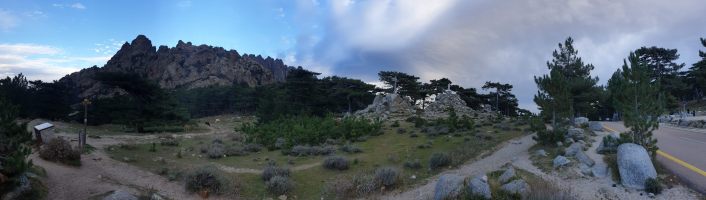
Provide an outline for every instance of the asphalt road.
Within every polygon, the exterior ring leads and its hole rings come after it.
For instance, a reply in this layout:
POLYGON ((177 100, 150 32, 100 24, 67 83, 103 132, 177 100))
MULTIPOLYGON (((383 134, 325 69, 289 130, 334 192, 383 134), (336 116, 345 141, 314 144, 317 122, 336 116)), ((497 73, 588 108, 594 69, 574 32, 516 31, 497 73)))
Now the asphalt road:
MULTIPOLYGON (((661 124, 659 129, 653 132, 653 137, 658 140, 657 145, 662 152, 667 155, 658 153, 657 160, 663 166, 677 175, 680 179, 688 184, 692 188, 702 193, 706 194, 706 174, 703 172, 706 171, 706 130, 688 129, 670 126, 665 124, 661 124)), ((615 131, 623 132, 627 130, 622 122, 602 122, 604 126, 615 131)))

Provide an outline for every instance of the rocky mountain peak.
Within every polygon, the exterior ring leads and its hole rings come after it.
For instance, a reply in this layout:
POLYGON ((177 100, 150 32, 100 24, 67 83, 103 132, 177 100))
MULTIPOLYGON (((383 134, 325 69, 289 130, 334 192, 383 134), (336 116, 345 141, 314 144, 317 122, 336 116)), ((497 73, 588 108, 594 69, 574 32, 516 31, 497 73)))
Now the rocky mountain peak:
POLYGON ((116 72, 133 73, 156 82, 163 88, 168 89, 204 87, 214 85, 222 85, 245 84, 251 86, 255 86, 285 81, 289 67, 280 60, 269 57, 265 58, 259 55, 240 54, 234 50, 225 50, 224 48, 205 45, 194 46, 191 42, 178 41, 175 47, 171 48, 161 45, 158 50, 146 36, 139 35, 130 43, 126 42, 116 54, 102 67, 89 68, 66 76, 59 81, 68 82, 74 86, 79 97, 89 97, 111 92, 94 79, 96 73, 103 72, 116 72))

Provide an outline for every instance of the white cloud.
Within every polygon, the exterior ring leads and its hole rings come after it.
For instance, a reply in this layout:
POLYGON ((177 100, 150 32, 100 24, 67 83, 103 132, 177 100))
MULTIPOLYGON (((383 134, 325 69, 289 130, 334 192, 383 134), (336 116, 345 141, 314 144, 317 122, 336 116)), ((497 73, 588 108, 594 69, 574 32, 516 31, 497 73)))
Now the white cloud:
POLYGON ((1 9, 0 10, 0 30, 4 31, 8 31, 15 27, 19 24, 20 20, 19 18, 9 11, 1 9))
POLYGON ((111 56, 73 57, 63 55, 63 51, 58 48, 45 45, 27 44, 0 44, 0 76, 12 76, 21 73, 25 74, 30 80, 41 80, 46 81, 57 80, 65 75, 79 70, 86 67, 94 65, 103 65, 111 56))
POLYGON ((83 10, 87 9, 87 7, 81 3, 77 2, 76 3, 70 4, 65 4, 53 3, 52 5, 53 7, 62 8, 71 8, 79 10, 83 10))
POLYGON ((74 3, 73 5, 72 3, 70 7, 73 8, 83 10, 87 8, 82 4, 80 3, 74 3))

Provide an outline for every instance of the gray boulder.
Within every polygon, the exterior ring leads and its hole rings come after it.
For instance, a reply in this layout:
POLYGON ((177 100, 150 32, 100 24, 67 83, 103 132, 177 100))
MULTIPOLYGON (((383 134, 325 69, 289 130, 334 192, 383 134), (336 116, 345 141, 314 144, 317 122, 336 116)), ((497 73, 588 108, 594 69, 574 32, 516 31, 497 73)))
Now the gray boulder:
POLYGON ((591 169, 593 176, 600 178, 606 177, 608 174, 608 169, 606 165, 601 163, 596 163, 591 169))
POLYGON ((567 149, 566 147, 565 154, 563 155, 567 156, 572 157, 570 156, 575 156, 578 152, 582 151, 582 145, 579 143, 572 143, 567 149))
POLYGON ((528 184, 523 180, 521 179, 517 179, 509 183, 505 184, 501 186, 501 189, 510 193, 521 194, 526 194, 529 192, 529 188, 528 184))
POLYGON ((581 140, 585 138, 584 131, 583 129, 577 128, 570 128, 567 132, 567 136, 575 140, 581 140))
POLYGON ((557 156, 553 161, 553 167, 556 168, 562 167, 568 165, 570 162, 570 160, 563 156, 557 156))
POLYGON ((509 167, 509 168, 505 170, 505 171, 499 178, 500 183, 507 183, 511 178, 515 177, 516 174, 514 169, 513 167, 509 167))
POLYGON ((645 148, 639 145, 631 143, 624 143, 619 146, 617 152, 617 162, 621 180, 621 183, 628 188, 639 189, 644 189, 645 181, 649 178, 656 178, 657 174, 650 157, 645 148))
POLYGON ((434 194, 434 200, 455 199, 459 198, 462 192, 464 179, 463 177, 453 174, 445 174, 440 176, 438 181, 435 187, 434 194))
POLYGON ((595 163, 595 161, 586 155, 585 152, 581 151, 578 151, 575 156, 579 162, 585 164, 590 167, 594 165, 595 163))
POLYGON ((487 176, 480 176, 482 177, 477 177, 472 179, 469 183, 468 185, 468 189, 470 194, 476 196, 481 196, 487 199, 491 199, 491 192, 490 187, 487 181, 487 176))
POLYGON ((589 121, 589 119, 585 117, 578 117, 574 119, 574 125, 579 127, 583 125, 588 125, 589 121))
POLYGON ((105 200, 137 200, 139 199, 135 196, 125 191, 121 190, 117 190, 112 193, 104 198, 102 199, 105 200))
POLYGON ((589 122, 589 129, 593 131, 603 131, 603 127, 601 123, 600 122, 592 121, 593 122, 589 122))

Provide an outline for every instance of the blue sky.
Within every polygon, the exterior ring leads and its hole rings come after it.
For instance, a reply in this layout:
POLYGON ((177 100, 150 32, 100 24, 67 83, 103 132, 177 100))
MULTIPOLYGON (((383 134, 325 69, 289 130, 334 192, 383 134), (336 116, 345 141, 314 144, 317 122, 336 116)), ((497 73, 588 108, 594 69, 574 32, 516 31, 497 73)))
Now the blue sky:
POLYGON ((668 1, 652 0, 575 0, 571 1, 537 0, 532 1, 518 0, 497 1, 487 0, 431 0, 333 0, 187 1, 98 1, 78 0, 62 1, 0 0, 0 76, 23 73, 31 79, 54 80, 66 74, 94 65, 102 66, 125 41, 130 41, 140 34, 146 35, 154 45, 174 46, 180 40, 234 49, 241 53, 259 54, 280 58, 290 65, 298 65, 328 75, 341 75, 375 82, 379 70, 397 70, 420 76, 423 81, 445 77, 465 87, 479 87, 486 81, 499 81, 513 84, 522 108, 537 110, 531 98, 537 91, 532 77, 547 73, 546 63, 558 43, 571 36, 585 62, 594 64, 596 68, 592 73, 603 85, 629 52, 643 46, 657 46, 678 49, 681 55, 680 61, 690 65, 698 60, 699 37, 706 37, 706 3, 699 0, 668 1))

